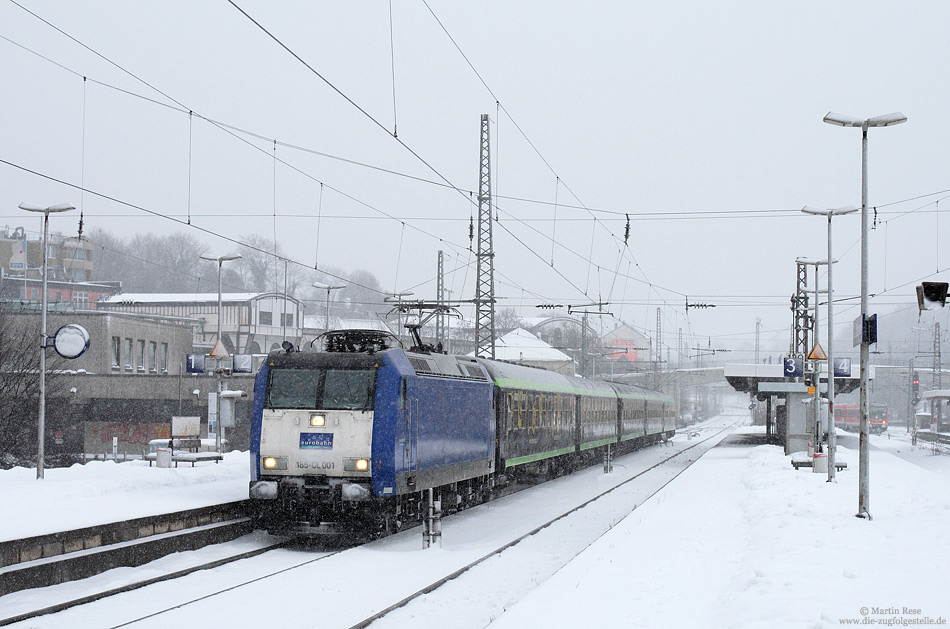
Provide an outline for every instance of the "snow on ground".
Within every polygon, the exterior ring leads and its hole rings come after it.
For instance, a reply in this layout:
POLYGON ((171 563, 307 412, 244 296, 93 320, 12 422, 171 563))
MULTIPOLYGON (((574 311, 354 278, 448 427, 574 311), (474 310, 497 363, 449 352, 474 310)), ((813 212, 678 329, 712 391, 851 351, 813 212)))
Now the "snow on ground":
POLYGON ((6 507, 0 511, 0 541, 10 540, 160 514, 247 499, 249 476, 249 452, 231 452, 219 463, 208 462, 169 468, 149 467, 148 462, 140 460, 119 463, 112 461, 94 461, 65 468, 45 468, 43 479, 36 479, 36 469, 18 468, 0 471, 0 503, 6 507))
MULTIPOLYGON (((947 579, 950 574, 950 494, 947 490, 949 467, 937 473, 896 457, 885 448, 875 449, 871 456, 869 491, 872 522, 856 518, 858 490, 857 452, 840 447, 838 459, 848 461, 851 469, 839 473, 836 485, 805 468, 796 472, 779 446, 728 446, 725 442, 708 453, 662 492, 641 506, 582 555, 510 609, 492 625, 500 628, 529 626, 718 627, 833 627, 851 620, 898 625, 950 619, 947 579)), ((913 454, 924 462, 933 455, 918 447, 913 454)), ((887 446, 886 436, 874 442, 887 446)))
MULTIPOLYGON (((871 522, 857 518, 857 449, 840 447, 838 459, 850 463, 834 485, 825 482, 826 475, 793 469, 780 447, 720 444, 586 550, 495 619, 491 627, 833 627, 849 621, 898 626, 950 620, 950 597, 947 593, 950 558, 950 457, 932 455, 925 447, 914 448, 896 431, 892 438, 872 437, 870 480, 871 522)), ((230 453, 221 464, 203 463, 194 468, 158 469, 141 462, 95 463, 60 470, 48 468, 45 479, 37 482, 34 470, 0 471, 0 500, 9 507, 0 514, 0 539, 8 539, 245 498, 247 489, 248 453, 230 453)), ((297 610, 293 626, 332 626, 332 614, 310 617, 305 607, 297 610)), ((399 551, 401 569, 413 571, 413 553, 428 553, 417 549, 399 551)), ((257 600, 280 600, 281 592, 266 593, 266 581, 255 590, 257 600)), ((54 626, 37 619, 23 626, 54 626)), ((504 584, 485 584, 484 589, 504 590, 504 584)), ((431 556, 419 555, 419 571, 431 556)), ((738 433, 762 431, 749 426, 738 433)))

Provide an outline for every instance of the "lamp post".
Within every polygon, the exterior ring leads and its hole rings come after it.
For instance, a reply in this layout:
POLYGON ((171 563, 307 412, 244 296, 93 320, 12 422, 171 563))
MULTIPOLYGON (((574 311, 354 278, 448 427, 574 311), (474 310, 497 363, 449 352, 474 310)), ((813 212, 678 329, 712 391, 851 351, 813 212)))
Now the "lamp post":
POLYGON ((45 417, 46 395, 46 349, 49 344, 49 338, 47 334, 47 306, 48 258, 48 224, 49 214, 69 211, 75 209, 71 204, 60 204, 44 208, 24 203, 20 203, 19 208, 31 212, 43 213, 44 217, 43 227, 42 304, 40 343, 39 388, 37 450, 37 479, 43 479, 45 466, 45 417))
MULTIPOLYGON (((819 343, 819 295, 823 292, 828 292, 820 290, 818 278, 818 267, 829 264, 827 260, 812 260, 799 257, 795 259, 797 265, 815 265, 814 315, 813 322, 813 347, 812 352, 816 350, 819 343)), ((813 405, 814 418, 816 423, 815 445, 818 446, 820 435, 818 432, 821 422, 820 373, 820 360, 817 358, 811 358, 812 354, 808 353, 809 358, 813 364, 814 380, 814 396, 811 401, 813 405)))
POLYGON ((828 304, 828 326, 827 353, 829 370, 828 375, 828 407, 829 429, 828 454, 828 482, 836 482, 835 458, 836 454, 836 430, 834 424, 834 408, 835 386, 833 332, 834 328, 833 317, 833 268, 834 260, 832 254, 832 216, 851 214, 858 210, 852 206, 823 210, 806 206, 801 209, 804 214, 827 216, 828 258, 828 275, 827 282, 828 304))
POLYGON ((347 284, 334 285, 330 285, 319 283, 312 283, 313 287, 323 290, 324 288, 327 292, 326 305, 326 331, 329 332, 330 318, 330 291, 333 290, 346 288, 347 284))
MULTIPOLYGON (((217 340, 215 346, 215 350, 219 342, 223 344, 222 337, 222 270, 223 262, 241 259, 242 255, 236 254, 214 257, 208 256, 201 254, 199 258, 218 263, 218 298, 217 321, 217 340)), ((220 363, 220 358, 216 357, 216 366, 215 370, 216 378, 216 425, 215 430, 216 448, 216 452, 221 453, 222 436, 223 428, 221 424, 221 395, 222 387, 220 363)))
POLYGON ((907 118, 900 111, 863 120, 830 112, 822 120, 826 123, 844 127, 856 127, 862 129, 862 193, 861 216, 861 300, 860 314, 862 325, 862 334, 860 354, 860 399, 859 484, 858 517, 870 519, 869 506, 869 456, 868 381, 869 346, 866 326, 868 310, 868 223, 867 200, 867 135, 869 127, 886 127, 906 122, 907 118))

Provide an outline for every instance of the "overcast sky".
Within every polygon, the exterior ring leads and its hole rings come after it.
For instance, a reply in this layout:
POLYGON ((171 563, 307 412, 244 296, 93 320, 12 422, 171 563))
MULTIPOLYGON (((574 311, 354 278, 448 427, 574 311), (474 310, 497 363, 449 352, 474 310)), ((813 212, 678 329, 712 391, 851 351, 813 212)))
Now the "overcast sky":
MULTIPOLYGON (((120 234, 190 232, 220 256, 252 233, 277 242, 293 263, 372 271, 386 290, 434 299, 437 251, 445 251, 446 283, 454 298, 474 298, 475 268, 468 235, 478 183, 480 114, 492 117, 492 173, 498 220, 493 227, 498 307, 516 307, 523 316, 538 316, 537 304, 608 302, 602 309, 653 336, 661 308, 664 346, 675 346, 681 328, 688 344, 732 350, 735 362, 750 362, 758 318, 762 356, 787 352, 796 257, 826 258, 826 221, 800 213, 801 207, 861 206, 861 131, 822 123, 828 110, 860 118, 902 111, 908 123, 869 131, 869 205, 877 207, 877 228, 870 232, 872 312, 915 307, 914 288, 921 280, 946 279, 950 255, 938 245, 950 226, 948 45, 949 4, 942 2, 481 2, 234 2, 274 38, 227 1, 131 2, 0 1, 0 225, 40 227, 16 205, 70 202, 83 210, 85 231, 99 228, 120 234), (686 300, 717 307, 685 311, 686 300)), ((837 299, 859 293, 860 217, 854 214, 834 221, 837 299)), ((79 213, 51 218, 52 229, 75 235, 79 213)), ((858 314, 856 299, 835 310, 842 331, 858 314)))

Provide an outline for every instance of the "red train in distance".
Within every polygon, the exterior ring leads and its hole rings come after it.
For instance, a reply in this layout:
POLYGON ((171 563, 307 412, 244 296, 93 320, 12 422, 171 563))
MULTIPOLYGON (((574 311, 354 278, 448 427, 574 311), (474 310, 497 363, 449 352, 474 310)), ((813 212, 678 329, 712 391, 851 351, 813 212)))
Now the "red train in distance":
MULTIPOLYGON (((836 404, 834 409, 835 421, 835 427, 854 432, 860 432, 860 406, 856 404, 836 404)), ((888 409, 886 405, 876 404, 870 404, 868 413, 869 425, 869 433, 880 434, 887 430, 889 420, 888 409)))

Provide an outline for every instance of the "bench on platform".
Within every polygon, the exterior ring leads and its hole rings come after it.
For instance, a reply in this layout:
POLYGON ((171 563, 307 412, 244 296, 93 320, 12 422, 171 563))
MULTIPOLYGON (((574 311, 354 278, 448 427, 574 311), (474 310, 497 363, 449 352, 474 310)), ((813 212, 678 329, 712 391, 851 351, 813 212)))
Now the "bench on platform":
MULTIPOLYGON (((196 462, 214 461, 216 463, 223 459, 223 455, 216 452, 193 452, 173 450, 171 459, 177 468, 179 462, 191 463, 193 468, 196 462)), ((150 468, 157 459, 157 453, 151 452, 144 455, 145 460, 149 461, 150 468)))
MULTIPOLYGON (((813 460, 797 460, 793 459, 791 462, 792 465, 796 470, 802 467, 813 467, 813 460)), ((847 462, 837 462, 836 460, 835 467, 839 471, 847 468, 847 462)))

